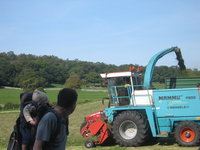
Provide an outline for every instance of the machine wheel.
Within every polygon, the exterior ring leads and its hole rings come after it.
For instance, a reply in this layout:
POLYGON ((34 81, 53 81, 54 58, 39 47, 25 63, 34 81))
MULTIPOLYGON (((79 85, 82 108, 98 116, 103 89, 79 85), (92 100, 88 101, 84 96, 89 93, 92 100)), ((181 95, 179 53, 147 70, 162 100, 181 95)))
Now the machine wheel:
POLYGON ((117 115, 113 123, 113 127, 112 132, 113 132, 113 136, 117 143, 121 146, 126 146, 124 147, 133 146, 139 146, 143 144, 149 136, 149 125, 146 118, 140 113, 136 111, 123 111, 123 112, 117 115))
POLYGON ((177 126, 175 129, 175 137, 178 144, 182 146, 194 146, 198 144, 199 144, 200 140, 200 129, 198 125, 197 125, 192 121, 186 121, 182 122, 178 125, 177 126))
POLYGON ((85 143, 85 147, 88 148, 90 148, 95 147, 94 141, 90 140, 87 140, 85 143))

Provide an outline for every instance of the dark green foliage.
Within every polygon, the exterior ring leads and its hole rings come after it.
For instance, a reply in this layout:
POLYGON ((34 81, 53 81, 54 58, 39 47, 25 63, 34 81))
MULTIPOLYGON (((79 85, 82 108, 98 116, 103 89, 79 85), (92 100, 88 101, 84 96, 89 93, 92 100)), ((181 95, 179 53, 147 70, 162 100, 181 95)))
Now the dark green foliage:
POLYGON ((15 109, 19 109, 20 108, 20 104, 14 104, 9 102, 5 104, 4 107, 0 108, 3 110, 4 108, 4 110, 15 109))
POLYGON ((94 72, 90 72, 86 75, 86 79, 85 77, 87 83, 92 83, 93 84, 97 83, 101 83, 101 78, 99 74, 99 73, 94 72))
POLYGON ((66 88, 79 89, 81 88, 81 80, 78 74, 74 73, 71 73, 69 78, 66 80, 65 85, 66 88))
MULTIPOLYGON (((91 81, 90 74, 88 77, 88 73, 93 72, 93 76, 96 72, 95 76, 97 77, 97 74, 104 72, 116 71, 120 71, 118 66, 114 65, 109 65, 99 62, 95 63, 83 61, 75 60, 62 60, 57 57, 53 56, 42 56, 28 55, 24 54, 16 55, 12 52, 6 53, 0 53, 0 62, 1 60, 0 69, 0 86, 15 86, 20 87, 26 89, 31 89, 37 87, 46 87, 53 83, 64 84, 69 77, 72 72, 78 75, 83 83, 91 82, 95 82, 100 83, 99 77, 94 79, 96 81, 91 81)), ((127 68, 123 70, 128 70, 128 66, 127 68)))
POLYGON ((15 81, 16 86, 18 86, 22 88, 26 91, 29 90, 33 90, 39 87, 44 87, 48 86, 48 83, 45 78, 40 76, 39 74, 38 76, 38 72, 34 71, 35 70, 28 68, 26 68, 23 70, 16 76, 15 81))
POLYGON ((157 66, 159 67, 155 67, 153 78, 153 82, 165 83, 165 78, 174 77, 181 76, 181 71, 180 73, 179 68, 175 67, 171 66, 173 67, 161 66, 157 66))
MULTIPOLYGON (((37 56, 29 54, 29 55, 24 54, 16 55, 12 51, 5 53, 0 53, 0 86, 15 86, 27 89, 42 87, 42 88, 50 86, 53 83, 64 84, 67 79, 69 78, 71 73, 77 74, 80 78, 81 84, 100 85, 101 79, 99 75, 100 73, 118 71, 125 71, 129 70, 129 66, 134 64, 127 64, 119 66, 97 62, 96 63, 77 60, 62 60, 57 57, 53 56, 37 56)), ((154 82, 164 83, 165 78, 180 76, 200 76, 200 71, 196 69, 192 70, 193 69, 187 69, 187 71, 183 73, 179 72, 179 68, 175 67, 160 66, 155 68, 153 79, 154 82)), ((137 68, 139 65, 136 64, 135 67, 137 68)))
POLYGON ((1 61, 0 66, 0 86, 5 85, 13 85, 14 81, 14 76, 15 78, 16 72, 15 66, 12 62, 12 61, 15 57, 14 53, 10 52, 6 53, 0 53, 0 63, 1 61))

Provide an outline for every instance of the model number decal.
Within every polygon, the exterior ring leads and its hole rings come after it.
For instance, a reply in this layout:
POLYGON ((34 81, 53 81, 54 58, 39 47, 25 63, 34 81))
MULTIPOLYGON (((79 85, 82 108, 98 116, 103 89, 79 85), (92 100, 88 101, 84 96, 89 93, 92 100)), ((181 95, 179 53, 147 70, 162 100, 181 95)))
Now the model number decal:
POLYGON ((196 99, 196 96, 186 96, 186 99, 196 99))

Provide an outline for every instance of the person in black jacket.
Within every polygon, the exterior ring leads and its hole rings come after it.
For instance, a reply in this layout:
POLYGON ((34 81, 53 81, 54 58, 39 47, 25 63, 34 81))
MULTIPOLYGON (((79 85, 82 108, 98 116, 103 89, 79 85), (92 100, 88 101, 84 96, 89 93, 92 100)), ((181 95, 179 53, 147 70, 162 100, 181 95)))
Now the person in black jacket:
POLYGON ((28 150, 32 149, 33 144, 34 140, 35 131, 38 121, 39 123, 38 115, 40 115, 38 111, 40 109, 37 109, 45 104, 48 104, 48 99, 47 95, 43 92, 36 89, 33 93, 29 93, 27 92, 22 95, 22 102, 23 102, 21 107, 20 118, 21 122, 20 123, 20 129, 22 145, 22 150, 28 150))

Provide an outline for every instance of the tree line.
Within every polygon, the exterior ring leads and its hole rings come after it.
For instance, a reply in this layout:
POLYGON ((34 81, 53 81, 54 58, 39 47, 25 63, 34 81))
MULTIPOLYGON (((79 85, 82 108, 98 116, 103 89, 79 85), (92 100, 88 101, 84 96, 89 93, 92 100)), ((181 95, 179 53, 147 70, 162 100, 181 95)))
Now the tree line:
MULTIPOLYGON (((9 86, 20 87, 24 89, 32 89, 40 87, 44 88, 45 87, 50 87, 53 83, 64 84, 69 87, 79 88, 83 85, 90 85, 101 84, 102 80, 99 74, 105 72, 120 71, 124 71, 129 70, 129 66, 132 65, 137 67, 140 65, 134 64, 127 64, 118 66, 111 64, 107 64, 100 62, 93 62, 81 61, 77 59, 73 60, 67 60, 69 59, 64 60, 59 58, 55 56, 48 56, 46 55, 42 56, 38 56, 30 54, 21 54, 17 55, 12 51, 8 52, 4 52, 0 53, 0 86, 9 86)), ((175 77, 181 75, 179 71, 178 67, 174 66, 169 67, 165 66, 160 66, 155 68, 153 81, 163 83, 166 77, 175 77)), ((192 76, 200 76, 200 71, 197 69, 187 69, 187 75, 192 76)), ((140 66, 144 68, 146 67, 140 66)))

